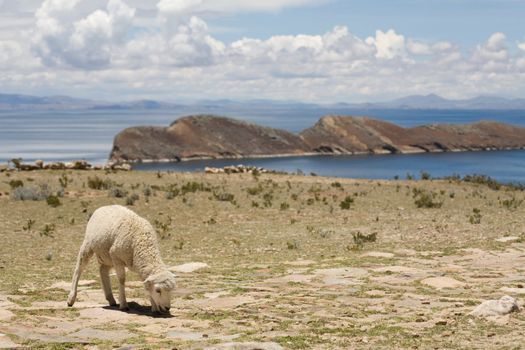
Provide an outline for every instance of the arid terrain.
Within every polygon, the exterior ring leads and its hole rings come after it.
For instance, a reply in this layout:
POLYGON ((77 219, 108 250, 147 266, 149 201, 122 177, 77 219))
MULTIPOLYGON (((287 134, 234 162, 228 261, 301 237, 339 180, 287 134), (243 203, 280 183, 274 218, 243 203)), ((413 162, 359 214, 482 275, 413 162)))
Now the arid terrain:
MULTIPOLYGON (((408 180, 372 181, 271 174, 197 174, 95 171, 50 171, 0 172, 0 347, 67 349, 71 348, 104 349, 206 349, 225 343, 259 342, 263 348, 308 349, 521 349, 525 341, 525 203, 525 191, 504 187, 483 178, 412 181, 408 180), (124 204, 150 221, 158 231, 163 258, 179 278, 172 302, 171 317, 158 317, 150 313, 148 296, 137 276, 128 272, 127 295, 132 310, 126 313, 107 306, 99 281, 96 259, 92 260, 83 276, 77 302, 71 309, 65 305, 72 272, 88 218, 95 209, 106 204, 124 204), (483 318, 468 315, 478 304, 507 295, 516 298, 522 310, 504 316, 483 318)), ((112 275, 114 291, 117 283, 112 275)))

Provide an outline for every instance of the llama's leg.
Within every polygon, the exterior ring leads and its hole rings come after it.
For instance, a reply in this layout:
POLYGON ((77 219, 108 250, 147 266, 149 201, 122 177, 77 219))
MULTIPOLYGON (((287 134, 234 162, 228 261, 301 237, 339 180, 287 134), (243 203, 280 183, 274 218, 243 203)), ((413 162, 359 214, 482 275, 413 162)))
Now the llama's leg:
POLYGON ((99 269, 102 286, 105 296, 106 300, 108 301, 110 306, 116 306, 117 304, 113 296, 109 274, 110 268, 112 267, 105 265, 100 265, 99 269))
POLYGON ((90 258, 94 253, 88 248, 86 244, 83 244, 80 249, 74 273, 73 275, 71 289, 68 298, 67 302, 68 306, 73 306, 76 299, 77 293, 78 283, 80 279, 80 275, 87 264, 90 258))
POLYGON ((114 261, 114 266, 117 277, 119 284, 119 308, 122 310, 128 311, 129 309, 126 299, 125 294, 125 265, 121 263, 118 261, 114 261))

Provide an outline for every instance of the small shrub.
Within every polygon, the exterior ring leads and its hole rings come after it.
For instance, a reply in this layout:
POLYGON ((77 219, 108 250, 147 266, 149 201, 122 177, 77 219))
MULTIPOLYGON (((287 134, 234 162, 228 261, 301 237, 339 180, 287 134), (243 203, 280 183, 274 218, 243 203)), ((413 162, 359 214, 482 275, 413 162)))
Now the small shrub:
POLYGON ((430 173, 426 172, 427 171, 422 171, 421 174, 421 179, 424 180, 430 180, 431 178, 431 177, 430 173))
POLYGON ((346 196, 344 200, 340 202, 340 208, 344 210, 348 210, 354 202, 354 198, 351 196, 346 196))
POLYGON ((176 242, 173 247, 178 250, 182 250, 184 245, 184 242, 180 237, 176 242))
POLYGON ((169 232, 171 228, 172 220, 171 216, 167 216, 166 220, 163 221, 159 219, 155 219, 154 224, 161 239, 164 239, 170 236, 169 232))
POLYGON ((211 188, 203 183, 200 183, 192 181, 194 182, 189 182, 182 186, 181 191, 183 195, 187 193, 194 193, 198 191, 206 192, 210 192, 211 188))
POLYGON ((204 222, 209 225, 213 225, 217 223, 216 219, 212 217, 206 221, 204 222))
POLYGON ((352 234, 353 242, 353 246, 350 247, 351 250, 361 250, 364 246, 365 243, 372 243, 376 242, 377 238, 377 233, 365 234, 362 233, 358 231, 359 232, 353 233, 352 234))
POLYGON ((61 205, 61 203, 58 197, 54 195, 48 196, 46 200, 48 205, 54 208, 55 208, 61 205))
POLYGON ((290 205, 289 204, 284 202, 285 203, 281 203, 280 208, 280 210, 286 210, 290 208, 290 205))
POLYGON ((53 233, 55 232, 55 228, 56 228, 54 224, 45 224, 41 231, 40 232, 40 236, 43 237, 49 237, 54 238, 53 233))
POLYGON ((341 183, 337 182, 333 182, 332 184, 331 182, 331 187, 338 188, 342 188, 342 187, 341 183))
POLYGON ((34 186, 26 186, 16 187, 11 193, 11 198, 14 200, 19 200, 23 201, 30 200, 36 201, 45 200, 51 195, 47 186, 48 185, 42 186, 38 187, 34 186))
POLYGON ((143 189, 143 193, 145 197, 149 197, 153 194, 153 190, 151 186, 147 184, 145 184, 143 189))
POLYGON ((443 202, 433 200, 437 197, 435 193, 431 193, 427 191, 422 190, 414 189, 414 196, 415 200, 414 202, 418 208, 439 208, 442 206, 443 202))
POLYGON ((102 179, 97 176, 92 177, 94 178, 88 177, 88 181, 87 184, 90 189, 99 190, 106 190, 110 189, 113 185, 112 181, 108 179, 102 179))
POLYGON ((270 193, 265 193, 263 197, 263 205, 267 208, 272 206, 273 205, 272 200, 273 202, 273 195, 270 193))
POLYGON ((481 223, 481 219, 482 217, 480 209, 476 208, 473 208, 473 211, 469 218, 469 222, 472 224, 479 224, 481 223))
POLYGON ((29 219, 25 222, 27 223, 21 228, 25 231, 31 231, 31 230, 35 223, 35 220, 29 219))
POLYGON ((298 249, 298 245, 297 241, 293 240, 295 241, 287 241, 287 249, 291 250, 295 250, 298 249))
POLYGON ((24 184, 22 180, 12 180, 8 182, 11 188, 11 190, 24 186, 24 184))
POLYGON ((263 188, 259 183, 259 186, 255 187, 251 187, 246 189, 247 193, 252 196, 258 195, 263 192, 263 188))
POLYGON ((476 184, 485 185, 494 190, 499 190, 502 186, 499 182, 492 178, 488 176, 484 175, 479 175, 475 174, 473 175, 466 175, 463 179, 464 182, 474 183, 476 184))
POLYGON ((134 193, 133 194, 127 197, 126 198, 126 205, 131 206, 133 206, 136 201, 140 198, 138 194, 134 193))
POLYGON ((72 179, 67 176, 67 174, 62 174, 60 178, 59 179, 60 186, 63 188, 67 188, 68 184, 73 181, 72 180, 72 179))
POLYGON ((118 198, 123 198, 127 196, 128 192, 122 188, 120 187, 114 186, 116 187, 111 187, 111 188, 108 193, 109 197, 118 198))
POLYGON ((502 201, 500 201, 500 204, 504 207, 509 210, 516 210, 523 202, 523 200, 519 200, 514 197, 510 198, 512 199, 506 199, 502 201))
POLYGON ((214 193, 214 195, 215 199, 219 201, 232 202, 234 201, 234 195, 230 193, 225 192, 223 193, 214 193))

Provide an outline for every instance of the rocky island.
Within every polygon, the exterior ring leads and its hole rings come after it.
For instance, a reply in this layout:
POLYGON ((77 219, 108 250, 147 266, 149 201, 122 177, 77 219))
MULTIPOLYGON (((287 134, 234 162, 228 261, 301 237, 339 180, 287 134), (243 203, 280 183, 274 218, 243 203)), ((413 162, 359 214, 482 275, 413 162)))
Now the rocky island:
POLYGON ((336 155, 400 153, 445 152, 514 149, 525 148, 525 128, 495 122, 485 121, 464 125, 437 124, 406 128, 385 121, 364 117, 338 116, 324 116, 314 126, 296 134, 284 130, 266 127, 230 118, 207 115, 182 117, 167 127, 158 127, 144 126, 125 129, 116 136, 110 156, 110 162, 181 161, 194 159, 217 158, 244 158, 317 155, 323 154, 336 155))

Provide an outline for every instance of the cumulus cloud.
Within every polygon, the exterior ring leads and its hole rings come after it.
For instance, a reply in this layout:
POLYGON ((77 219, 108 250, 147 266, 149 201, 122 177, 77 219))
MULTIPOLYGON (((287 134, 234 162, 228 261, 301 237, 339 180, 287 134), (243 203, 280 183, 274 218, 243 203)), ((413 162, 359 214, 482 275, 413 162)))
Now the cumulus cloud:
POLYGON ((505 34, 498 32, 491 35, 485 43, 477 46, 473 56, 473 59, 480 62, 495 61, 503 61, 508 59, 507 39, 505 34))
POLYGON ((404 55, 406 47, 405 46, 405 38, 403 35, 399 35, 393 30, 391 29, 386 32, 377 29, 375 37, 371 37, 367 38, 366 42, 370 45, 375 45, 377 50, 376 57, 382 59, 391 59, 395 57, 404 55))
POLYGON ((33 49, 46 65, 53 66, 68 66, 86 69, 98 69, 106 67, 110 64, 113 49, 123 42, 131 26, 135 14, 135 10, 126 5, 122 0, 110 0, 105 10, 98 9, 84 17, 78 18, 80 11, 76 11, 76 7, 80 4, 80 0, 46 0, 36 13, 36 27, 34 31, 33 49))

